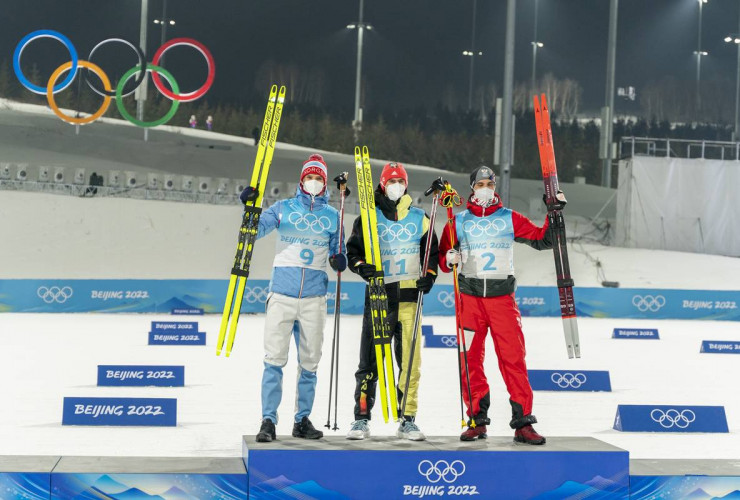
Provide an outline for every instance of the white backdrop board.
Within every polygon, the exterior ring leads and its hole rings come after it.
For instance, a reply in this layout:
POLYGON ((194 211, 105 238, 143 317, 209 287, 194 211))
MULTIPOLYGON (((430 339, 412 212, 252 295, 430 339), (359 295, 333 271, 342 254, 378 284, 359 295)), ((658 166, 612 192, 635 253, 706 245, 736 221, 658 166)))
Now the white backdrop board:
POLYGON ((740 184, 740 162, 715 160, 644 157, 638 156, 620 162, 617 207, 616 244, 627 247, 669 250, 735 256, 740 256, 740 198, 735 194, 740 184))

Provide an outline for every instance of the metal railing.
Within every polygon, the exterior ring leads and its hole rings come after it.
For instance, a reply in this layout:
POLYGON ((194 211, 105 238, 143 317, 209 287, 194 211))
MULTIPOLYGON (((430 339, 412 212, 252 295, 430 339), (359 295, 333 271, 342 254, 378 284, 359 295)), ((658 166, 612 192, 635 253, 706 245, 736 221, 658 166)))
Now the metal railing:
MULTIPOLYGON (((144 185, 129 187, 99 186, 93 186, 85 184, 74 184, 0 179, 0 190, 42 193, 82 197, 105 197, 124 198, 142 200, 152 200, 222 205, 241 205, 238 194, 215 193, 160 189, 150 189, 144 185)), ((289 196, 278 196, 264 195, 263 208, 267 208, 276 202, 289 196)), ((348 213, 359 213, 359 203, 355 200, 346 200, 345 209, 348 213)), ((338 196, 333 196, 330 200, 330 205, 339 208, 339 201, 338 196)))
POLYGON ((645 156, 675 158, 728 160, 740 161, 740 142, 657 138, 635 137, 621 137, 619 144, 618 158, 622 159, 637 156, 645 156))

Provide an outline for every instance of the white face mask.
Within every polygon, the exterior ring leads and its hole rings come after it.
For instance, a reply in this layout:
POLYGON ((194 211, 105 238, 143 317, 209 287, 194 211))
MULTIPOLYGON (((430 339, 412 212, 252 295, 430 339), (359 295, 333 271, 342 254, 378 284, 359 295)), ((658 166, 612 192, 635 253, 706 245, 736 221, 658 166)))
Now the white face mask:
POLYGON ((487 204, 492 202, 494 198, 494 190, 490 188, 485 187, 485 188, 474 189, 474 195, 476 199, 483 204, 487 204))
POLYGON ((309 194, 313 196, 317 196, 323 191, 324 187, 324 182, 317 180, 308 180, 303 183, 303 189, 309 194))
POLYGON ((396 183, 392 184, 386 185, 386 194, 388 198, 392 201, 396 201, 402 197, 406 190, 406 186, 400 183, 396 183))

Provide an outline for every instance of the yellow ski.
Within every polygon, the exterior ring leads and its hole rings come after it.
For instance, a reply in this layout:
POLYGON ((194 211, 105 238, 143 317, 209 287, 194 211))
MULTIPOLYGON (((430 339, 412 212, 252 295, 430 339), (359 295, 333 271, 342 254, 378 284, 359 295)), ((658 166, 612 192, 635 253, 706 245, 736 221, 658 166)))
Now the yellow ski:
POLYGON ((226 356, 229 357, 234 343, 242 302, 250 267, 252 254, 258 230, 260 214, 266 182, 272 160, 286 93, 285 85, 279 88, 274 84, 271 88, 250 183, 258 192, 256 200, 246 202, 241 226, 239 232, 236 255, 229 282, 217 343, 217 355, 221 354, 226 339, 226 356), (225 338, 228 328, 228 339, 225 338))

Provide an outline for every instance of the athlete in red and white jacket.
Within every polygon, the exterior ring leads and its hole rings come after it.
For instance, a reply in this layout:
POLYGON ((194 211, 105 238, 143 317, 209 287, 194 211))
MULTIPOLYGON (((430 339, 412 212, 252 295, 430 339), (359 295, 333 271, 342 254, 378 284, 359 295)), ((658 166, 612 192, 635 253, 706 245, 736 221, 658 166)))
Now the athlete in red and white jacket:
MULTIPOLYGON (((458 264, 462 309, 462 323, 465 335, 472 402, 468 396, 464 359, 460 362, 463 372, 463 396, 469 418, 477 425, 464 431, 459 439, 466 441, 486 438, 490 393, 483 367, 485 352, 485 338, 490 330, 500 369, 509 394, 513 413, 510 425, 515 431, 515 441, 533 444, 545 444, 545 438, 537 433, 531 425, 538 420, 531 414, 533 397, 525 362, 525 347, 520 314, 515 301, 516 280, 514 276, 513 242, 525 243, 538 250, 553 248, 547 219, 542 227, 538 227, 526 217, 503 206, 495 190, 495 175, 490 168, 483 166, 474 170, 470 176, 471 193, 466 210, 455 215, 455 236, 452 242, 448 226, 443 230, 440 248, 440 269, 444 272, 451 272, 453 265, 458 264)), ((560 194, 559 199, 564 207, 566 199, 560 194)))

